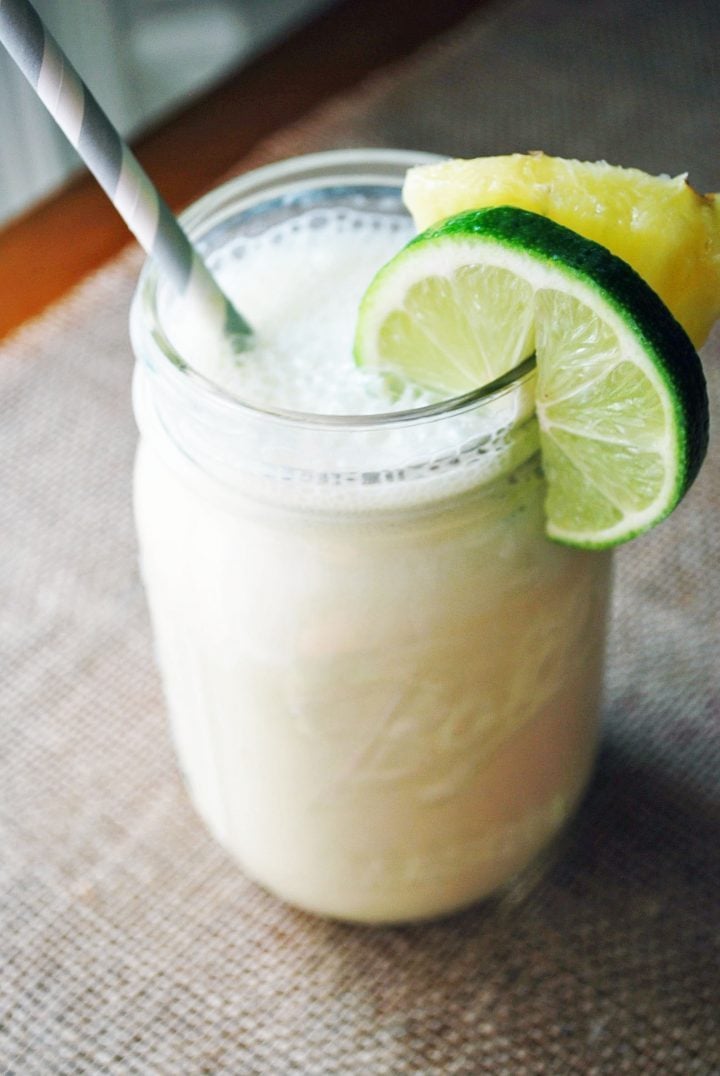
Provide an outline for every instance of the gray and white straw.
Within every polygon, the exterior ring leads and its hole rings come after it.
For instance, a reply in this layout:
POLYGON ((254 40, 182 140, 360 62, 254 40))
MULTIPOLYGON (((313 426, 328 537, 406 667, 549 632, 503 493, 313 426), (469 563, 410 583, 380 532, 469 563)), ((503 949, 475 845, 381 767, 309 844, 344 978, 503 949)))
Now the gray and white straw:
POLYGON ((0 40, 67 137, 99 182, 143 248, 156 260, 163 275, 171 280, 178 293, 195 303, 205 317, 211 319, 231 338, 236 349, 247 347, 253 331, 222 291, 165 201, 47 29, 28 0, 0 0, 0 40))

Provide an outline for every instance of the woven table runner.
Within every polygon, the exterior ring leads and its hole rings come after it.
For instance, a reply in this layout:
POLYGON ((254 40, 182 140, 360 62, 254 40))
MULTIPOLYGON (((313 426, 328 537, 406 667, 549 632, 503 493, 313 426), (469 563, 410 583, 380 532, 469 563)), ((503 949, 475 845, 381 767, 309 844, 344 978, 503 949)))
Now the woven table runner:
MULTIPOLYGON (((137 564, 129 493, 136 434, 131 412, 127 309, 141 256, 132 249, 0 349, 0 1072, 13 1075, 178 1074, 503 1076, 636 1073, 676 1076, 720 1074, 720 869, 720 672, 720 451, 716 438, 698 482, 670 520, 618 553, 602 745, 596 776, 562 857, 523 904, 503 914, 480 908, 428 925, 388 929, 355 928, 295 912, 252 884, 206 834, 189 805, 171 750, 137 564)), ((337 145, 394 145, 468 156, 533 148, 671 172, 688 170, 702 190, 720 186, 718 147, 720 20, 714 1, 490 2, 451 34, 259 147, 251 163, 337 145)), ((703 349, 716 426, 720 393, 720 332, 703 349)))

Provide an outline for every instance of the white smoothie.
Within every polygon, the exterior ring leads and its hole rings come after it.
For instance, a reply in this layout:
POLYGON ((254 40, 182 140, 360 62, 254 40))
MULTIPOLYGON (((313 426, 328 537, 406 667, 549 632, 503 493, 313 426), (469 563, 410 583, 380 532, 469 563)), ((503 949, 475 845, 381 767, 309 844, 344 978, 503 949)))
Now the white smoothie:
MULTIPOLYGON (((136 507, 142 566, 178 756, 193 802, 215 836, 252 877, 285 899, 314 912, 374 923, 440 915, 501 890, 537 857, 564 826, 586 785, 595 751, 609 561, 606 556, 553 546, 543 535, 543 481, 537 457, 531 385, 525 383, 476 408, 409 421, 311 422, 256 414, 224 395, 195 405, 175 368, 171 402, 162 403, 164 371, 151 373, 138 363, 135 406, 143 436, 136 468, 136 507)), ((303 214, 254 238, 226 242, 214 266, 258 330, 258 349, 241 357, 203 352, 199 335, 175 310, 164 313, 176 346, 208 379, 257 408, 365 416, 433 403, 420 389, 356 369, 350 348, 359 298, 374 272, 407 239, 407 224, 392 216, 348 208, 303 214)), ((144 347, 136 324, 135 350, 144 347)))

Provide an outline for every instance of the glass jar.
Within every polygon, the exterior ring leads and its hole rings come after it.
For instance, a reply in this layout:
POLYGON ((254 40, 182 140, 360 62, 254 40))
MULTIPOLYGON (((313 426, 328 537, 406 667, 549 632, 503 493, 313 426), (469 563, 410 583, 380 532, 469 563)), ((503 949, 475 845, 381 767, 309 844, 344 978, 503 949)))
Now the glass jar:
MULTIPOLYGON (((366 416, 323 416, 251 407, 197 373, 168 341, 155 269, 144 269, 130 319, 137 363, 133 393, 141 436, 134 488, 141 560, 176 749, 192 800, 212 833, 253 878, 282 898, 309 911, 356 921, 395 922, 440 915, 512 888, 539 860, 566 824, 586 787, 596 748, 609 574, 608 555, 565 548, 546 540, 543 527, 544 488, 533 407, 534 371, 525 369, 500 387, 407 412, 366 416)), ((233 181, 205 198, 186 215, 185 223, 212 263, 234 238, 282 215, 345 202, 403 215, 399 192, 406 167, 422 157, 394 151, 340 151, 284 162, 233 181)))

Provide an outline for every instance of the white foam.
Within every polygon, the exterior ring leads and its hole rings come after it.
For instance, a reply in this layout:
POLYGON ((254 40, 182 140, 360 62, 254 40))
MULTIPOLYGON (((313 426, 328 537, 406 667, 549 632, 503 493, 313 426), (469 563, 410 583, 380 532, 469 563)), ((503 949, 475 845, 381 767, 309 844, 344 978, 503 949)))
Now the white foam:
POLYGON ((377 212, 340 208, 309 210, 254 237, 240 237, 211 259, 212 267, 229 295, 249 318, 256 333, 256 345, 241 357, 221 348, 210 355, 202 343, 202 328, 190 323, 178 309, 166 319, 174 346, 205 376, 250 404, 324 414, 368 414, 416 407, 434 401, 434 397, 410 383, 398 394, 396 381, 391 392, 383 376, 357 367, 351 352, 359 302, 376 271, 412 237, 410 221, 377 212))

